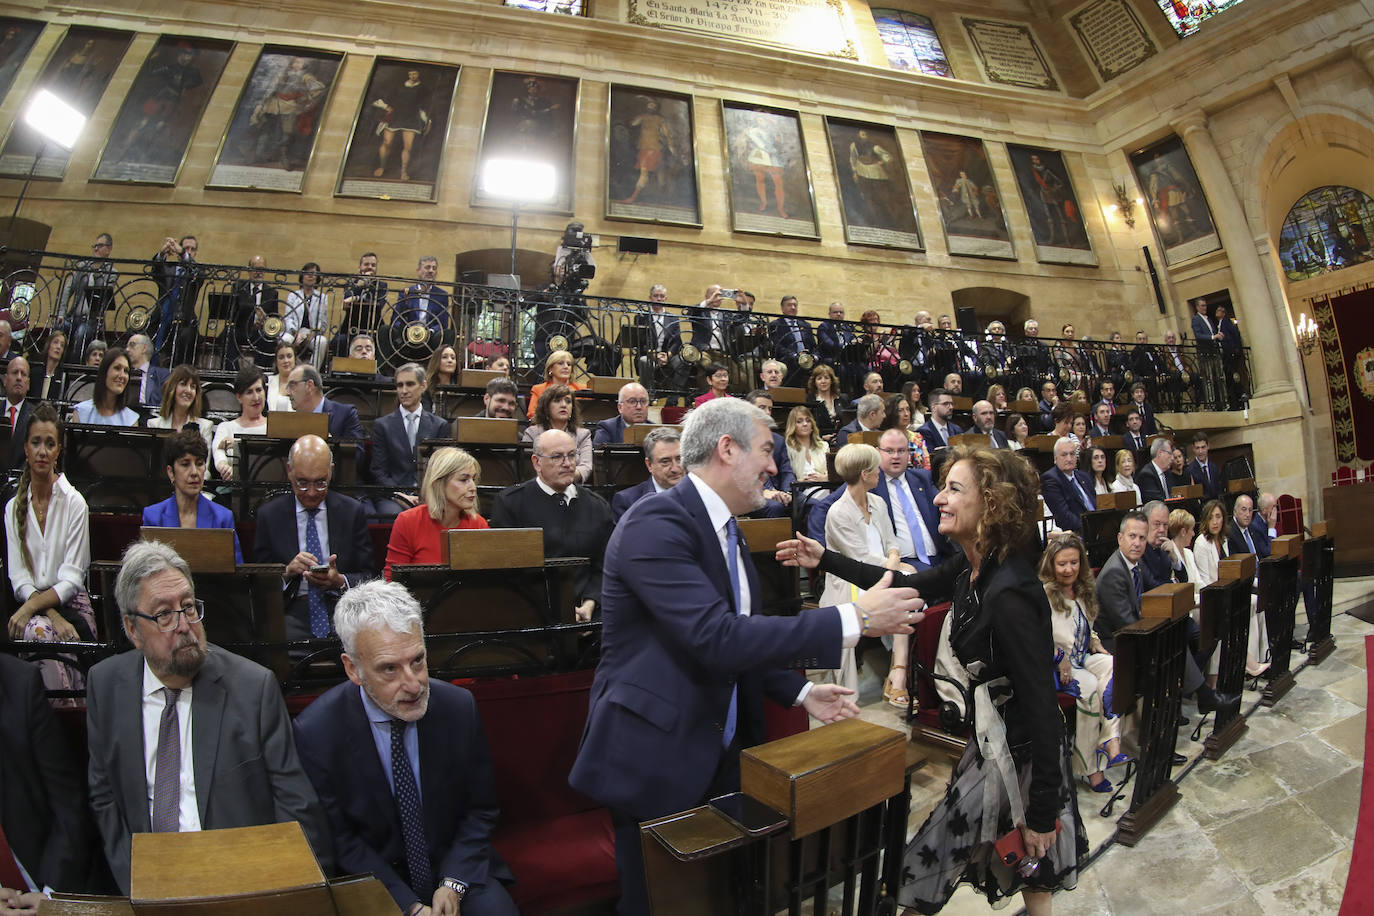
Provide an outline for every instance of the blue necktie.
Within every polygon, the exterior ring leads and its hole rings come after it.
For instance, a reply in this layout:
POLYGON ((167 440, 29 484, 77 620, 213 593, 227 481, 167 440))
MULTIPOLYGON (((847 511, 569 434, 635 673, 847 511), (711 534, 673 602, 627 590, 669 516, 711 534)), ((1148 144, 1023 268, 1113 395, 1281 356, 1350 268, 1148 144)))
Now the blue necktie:
POLYGON ((1140 568, 1138 564, 1132 568, 1133 585, 1137 607, 1140 603, 1142 594, 1142 584, 1140 574, 1140 568))
POLYGON ((404 743, 405 721, 393 719, 391 725, 392 773, 395 799, 402 824, 403 838, 410 888, 422 901, 430 898, 435 893, 418 789, 404 743))
MULTIPOLYGON (((740 540, 740 531, 736 521, 732 516, 727 523, 727 561, 733 596, 736 606, 736 613, 742 611, 738 557, 740 540)), ((728 748, 734 740, 737 724, 738 689, 737 684, 732 690, 723 731, 722 745, 728 748)))
POLYGON ((795 341, 795 346, 797 351, 801 351, 804 345, 803 334, 799 322, 795 319, 791 319, 791 325, 795 341))
POLYGON ((924 541, 918 522, 915 508, 900 479, 892 482, 891 488, 896 492, 903 514, 906 520, 913 545, 915 558, 925 565, 929 566, 929 556, 925 550, 924 541))
MULTIPOLYGON (((309 619, 312 637, 321 638, 328 636, 330 629, 330 618, 323 593, 316 587, 306 582, 309 619)), ((319 564, 326 563, 328 558, 324 556, 316 521, 319 508, 307 509, 306 542, 306 551, 316 557, 319 564)))
POLYGON ((1087 510, 1091 511, 1097 508, 1093 500, 1089 497, 1084 488, 1080 485, 1075 476, 1067 474, 1065 476, 1079 493, 1087 510))
POLYGON ((1170 498, 1170 489, 1166 472, 1160 470, 1159 475, 1161 482, 1162 491, 1165 499, 1170 498))
POLYGON ((1256 553, 1254 543, 1250 532, 1248 528, 1242 529, 1243 536, 1250 553, 1256 553))

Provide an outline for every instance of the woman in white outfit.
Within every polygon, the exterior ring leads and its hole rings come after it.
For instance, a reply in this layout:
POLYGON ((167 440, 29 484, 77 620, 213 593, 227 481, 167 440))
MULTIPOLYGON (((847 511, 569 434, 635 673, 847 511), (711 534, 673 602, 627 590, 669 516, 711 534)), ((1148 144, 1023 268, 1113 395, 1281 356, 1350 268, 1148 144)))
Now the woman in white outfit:
MULTIPOLYGON (((1193 550, 1197 573, 1195 580, 1198 590, 1217 581, 1220 561, 1229 555, 1226 534, 1226 511, 1220 500, 1211 500, 1201 509, 1202 523, 1193 550)), ((1258 661, 1267 654, 1267 630, 1264 617, 1257 613, 1256 600, 1252 593, 1252 611, 1246 663, 1246 674, 1251 677, 1257 677, 1268 669, 1269 664, 1258 661)), ((1213 664, 1208 674, 1214 674, 1218 653, 1213 656, 1213 664)))

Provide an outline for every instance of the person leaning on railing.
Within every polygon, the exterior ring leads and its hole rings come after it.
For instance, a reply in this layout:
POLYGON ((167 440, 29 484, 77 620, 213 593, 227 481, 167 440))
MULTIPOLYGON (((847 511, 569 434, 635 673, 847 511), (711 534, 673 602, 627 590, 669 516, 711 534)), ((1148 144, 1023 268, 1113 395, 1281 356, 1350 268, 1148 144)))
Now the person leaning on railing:
POLYGON ((391 531, 383 573, 385 580, 391 581, 393 565, 433 565, 443 562, 442 541, 447 531, 457 529, 484 529, 490 526, 477 511, 477 489, 480 479, 480 466, 472 455, 461 448, 445 447, 436 450, 429 458, 421 488, 422 503, 397 515, 391 531))
POLYGON ((238 370, 233 385, 234 394, 240 405, 241 411, 239 417, 221 422, 216 427, 212 445, 215 468, 224 480, 236 479, 239 465, 238 438, 244 435, 266 435, 267 424, 264 409, 266 405, 266 386, 262 371, 255 366, 238 370))
POLYGON ((118 347, 113 347, 106 350, 97 370, 93 398, 79 402, 73 406, 72 417, 74 422, 95 425, 124 426, 137 426, 140 420, 137 412, 124 404, 126 391, 130 376, 130 362, 124 350, 118 347))
MULTIPOLYGON (((33 410, 24 432, 25 463, 14 496, 4 507, 8 572, 15 595, 23 603, 8 620, 8 636, 15 640, 43 642, 95 641, 96 623, 84 582, 91 558, 86 500, 58 469, 62 448, 62 424, 52 405, 43 402, 33 410)), ((81 673, 65 661, 45 658, 38 663, 47 690, 81 690, 85 683, 81 673)))

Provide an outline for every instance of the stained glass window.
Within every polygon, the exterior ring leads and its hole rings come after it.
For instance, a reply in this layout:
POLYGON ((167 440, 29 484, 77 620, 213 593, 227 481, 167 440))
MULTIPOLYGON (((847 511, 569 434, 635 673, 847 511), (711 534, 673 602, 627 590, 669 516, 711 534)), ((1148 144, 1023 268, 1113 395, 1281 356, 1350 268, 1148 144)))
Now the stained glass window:
POLYGON ((1181 38, 1195 33, 1204 21, 1238 4, 1243 0, 1157 0, 1158 4, 1173 27, 1181 38))
POLYGON ((506 6, 565 15, 578 16, 585 16, 585 9, 583 0, 503 0, 506 6))
POLYGON ((1356 189, 1340 186, 1326 186, 1308 192, 1294 204, 1282 226, 1279 244, 1281 262, 1289 280, 1300 280, 1374 260, 1371 237, 1374 232, 1374 199, 1356 189))
POLYGON ((931 18, 900 10, 874 8, 872 12, 879 35, 882 40, 891 68, 942 77, 953 77, 953 72, 940 43, 931 18))

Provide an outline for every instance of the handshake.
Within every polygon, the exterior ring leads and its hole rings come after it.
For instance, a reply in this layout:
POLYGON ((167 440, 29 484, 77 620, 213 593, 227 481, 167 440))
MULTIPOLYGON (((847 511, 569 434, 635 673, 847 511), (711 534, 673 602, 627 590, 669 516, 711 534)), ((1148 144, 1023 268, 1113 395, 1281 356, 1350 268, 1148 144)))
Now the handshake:
MULTIPOLYGON (((923 620, 925 603, 916 589, 892 586, 893 573, 890 569, 875 585, 861 594, 854 603, 862 636, 877 636, 912 633, 914 624, 923 620)), ((776 545, 776 559, 786 565, 814 569, 819 565, 825 549, 819 542, 798 534, 796 539, 781 542, 776 545)))

